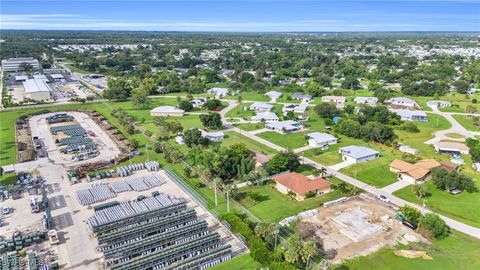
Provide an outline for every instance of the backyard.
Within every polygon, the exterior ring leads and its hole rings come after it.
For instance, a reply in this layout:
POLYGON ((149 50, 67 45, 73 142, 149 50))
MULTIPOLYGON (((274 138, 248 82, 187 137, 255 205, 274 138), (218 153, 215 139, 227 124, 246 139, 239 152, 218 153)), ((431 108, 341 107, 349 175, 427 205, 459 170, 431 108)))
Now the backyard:
MULTIPOLYGON (((305 199, 304 201, 298 201, 278 191, 273 183, 268 183, 260 186, 250 186, 240 189, 239 193, 240 198, 239 202, 250 211, 250 212, 263 221, 268 222, 277 222, 286 217, 298 214, 303 211, 320 207, 324 202, 336 199, 345 196, 336 190, 329 193, 312 198, 305 199), (260 195, 256 202, 248 194, 253 192, 260 195)), ((335 183, 340 180, 332 179, 328 179, 335 183)))

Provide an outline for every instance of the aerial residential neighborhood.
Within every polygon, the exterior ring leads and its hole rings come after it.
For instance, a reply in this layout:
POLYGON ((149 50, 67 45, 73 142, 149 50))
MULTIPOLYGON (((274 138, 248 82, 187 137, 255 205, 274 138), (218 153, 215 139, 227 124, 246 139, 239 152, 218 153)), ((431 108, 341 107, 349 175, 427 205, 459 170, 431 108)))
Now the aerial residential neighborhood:
POLYGON ((89 270, 149 269, 286 270, 480 269, 480 51, 479 4, 474 1, 192 1, 75 1, 63 3, 7 0, 0 3, 0 84, 0 270, 74 269, 89 270), (48 11, 39 11, 42 4, 49 7, 48 11))

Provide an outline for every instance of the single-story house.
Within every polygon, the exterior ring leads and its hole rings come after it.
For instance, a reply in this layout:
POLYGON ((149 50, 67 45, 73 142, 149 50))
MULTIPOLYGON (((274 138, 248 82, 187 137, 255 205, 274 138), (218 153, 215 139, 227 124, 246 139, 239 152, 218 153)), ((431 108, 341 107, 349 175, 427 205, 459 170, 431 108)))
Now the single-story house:
POLYGON ((338 108, 344 107, 346 101, 346 97, 342 96, 323 96, 321 99, 322 102, 331 102, 335 103, 338 108))
POLYGON ((378 101, 378 98, 376 97, 355 97, 354 100, 355 103, 358 104, 366 104, 371 106, 375 106, 378 101))
POLYGON ((436 160, 430 159, 426 160, 422 160, 414 164, 409 163, 401 160, 396 159, 390 163, 389 167, 390 171, 396 173, 398 180, 406 181, 412 184, 420 183, 424 181, 429 176, 432 169, 443 166, 442 164, 436 160))
POLYGON ((316 195, 324 194, 331 191, 330 182, 323 178, 319 178, 311 179, 305 176, 295 172, 291 172, 275 176, 273 179, 276 183, 276 187, 278 191, 284 194, 289 194, 287 193, 292 192, 295 194, 295 198, 299 201, 305 200, 307 194, 312 192, 316 195))
POLYGON ((218 97, 223 97, 229 94, 229 89, 227 88, 222 88, 214 87, 216 88, 212 88, 206 91, 210 94, 214 94, 218 97))
POLYGON ((327 147, 332 144, 336 144, 338 142, 338 138, 332 135, 327 133, 314 132, 312 133, 307 134, 308 138, 308 144, 313 147, 320 147, 324 148, 327 147))
POLYGON ((151 110, 150 114, 152 115, 150 116, 183 116, 184 112, 184 110, 171 106, 160 106, 151 110))
POLYGON ((278 116, 275 113, 266 111, 268 112, 263 112, 257 113, 257 115, 251 117, 251 121, 256 122, 261 122, 263 121, 267 123, 276 122, 280 121, 279 120, 278 116))
POLYGON ((306 103, 302 104, 287 104, 283 106, 282 111, 284 114, 284 116, 287 112, 292 111, 295 113, 299 113, 301 114, 305 113, 308 108, 308 104, 304 104, 306 103))
POLYGON ((204 102, 205 104, 207 100, 207 98, 205 98, 199 97, 201 98, 196 98, 190 101, 190 102, 193 106, 194 107, 198 107, 196 108, 203 106, 204 102))
POLYGON ((275 91, 270 91, 265 93, 265 96, 269 97, 272 101, 275 101, 280 98, 283 94, 281 92, 275 91))
POLYGON ((398 149, 401 152, 407 153, 409 154, 416 155, 418 154, 418 150, 406 145, 402 144, 401 144, 398 149))
POLYGON ((420 109, 421 107, 413 100, 409 98, 403 97, 394 97, 384 102, 387 104, 391 107, 396 108, 403 108, 416 109, 420 109))
POLYGON ((426 122, 428 121, 428 117, 426 112, 417 110, 401 109, 394 109, 390 108, 389 110, 397 114, 401 117, 401 120, 408 121, 415 121, 426 122))
POLYGON ((339 152, 342 156, 342 160, 345 161, 351 161, 357 163, 364 162, 378 158, 380 154, 379 153, 378 151, 372 149, 367 147, 361 146, 350 145, 350 146, 343 147, 339 149, 339 152))
POLYGON ((264 166, 271 160, 272 156, 267 155, 257 152, 256 151, 253 155, 253 157, 255 161, 255 167, 260 167, 264 166))
POLYGON ((266 125, 267 130, 268 129, 273 130, 279 133, 287 133, 295 131, 301 130, 303 126, 299 123, 295 121, 291 120, 287 120, 285 121, 273 122, 266 125))
POLYGON ((443 141, 435 143, 433 145, 435 149, 438 153, 459 154, 468 154, 469 152, 469 148, 465 144, 457 142, 452 142, 443 141))
POLYGON ((291 98, 295 100, 301 100, 303 102, 308 102, 312 101, 312 97, 311 95, 298 92, 295 92, 292 96, 291 98))
POLYGON ((273 105, 267 103, 259 102, 255 102, 248 108, 251 110, 253 110, 258 113, 259 112, 265 112, 270 111, 273 107, 273 105))
POLYGON ((431 101, 427 101, 427 105, 432 108, 440 108, 451 107, 451 103, 447 101, 437 100, 429 100, 431 101))
POLYGON ((210 132, 200 129, 202 136, 202 137, 207 139, 211 141, 219 141, 223 140, 225 135, 223 132, 219 131, 214 132, 210 132))

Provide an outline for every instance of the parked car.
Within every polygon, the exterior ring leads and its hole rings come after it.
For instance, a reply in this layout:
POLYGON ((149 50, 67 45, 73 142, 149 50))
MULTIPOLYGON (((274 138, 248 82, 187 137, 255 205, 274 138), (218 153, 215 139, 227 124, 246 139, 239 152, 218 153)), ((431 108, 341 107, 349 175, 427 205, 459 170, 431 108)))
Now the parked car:
POLYGON ((403 220, 402 223, 404 226, 408 227, 413 230, 416 230, 417 229, 417 225, 410 222, 406 220, 403 220))
POLYGON ((2 209, 2 213, 5 215, 10 213, 10 208, 8 207, 3 207, 2 209))
POLYGON ((378 198, 380 200, 386 203, 389 203, 390 201, 390 199, 383 195, 379 195, 378 198))

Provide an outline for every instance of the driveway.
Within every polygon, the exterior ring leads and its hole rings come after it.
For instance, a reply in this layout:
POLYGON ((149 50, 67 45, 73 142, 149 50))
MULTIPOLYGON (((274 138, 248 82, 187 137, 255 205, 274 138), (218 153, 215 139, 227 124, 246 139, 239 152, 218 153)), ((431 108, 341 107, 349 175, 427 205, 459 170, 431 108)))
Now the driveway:
POLYGON ((302 147, 301 147, 293 150, 294 153, 301 153, 301 152, 309 150, 315 148, 309 145, 307 145, 302 147))
POLYGON ((355 163, 356 162, 350 161, 343 161, 345 162, 338 163, 334 165, 330 166, 328 167, 333 170, 338 171, 355 163))
POLYGON ((405 187, 411 184, 410 182, 400 180, 396 182, 381 189, 384 191, 391 194, 396 191, 405 187))

